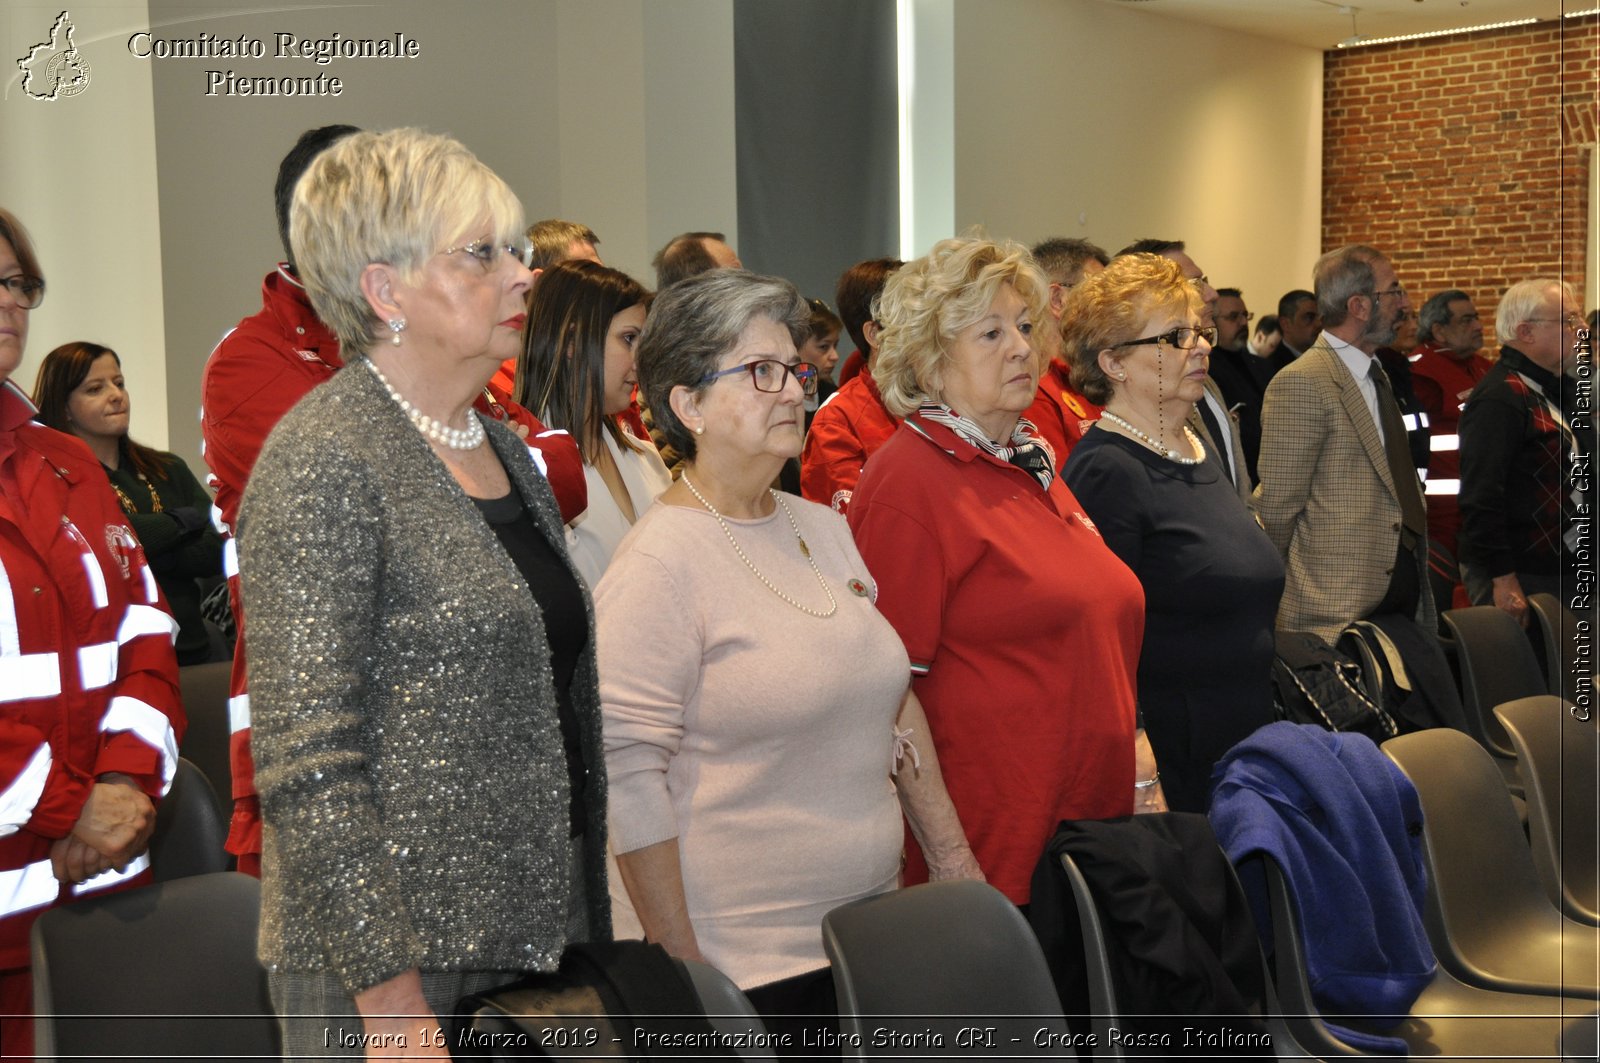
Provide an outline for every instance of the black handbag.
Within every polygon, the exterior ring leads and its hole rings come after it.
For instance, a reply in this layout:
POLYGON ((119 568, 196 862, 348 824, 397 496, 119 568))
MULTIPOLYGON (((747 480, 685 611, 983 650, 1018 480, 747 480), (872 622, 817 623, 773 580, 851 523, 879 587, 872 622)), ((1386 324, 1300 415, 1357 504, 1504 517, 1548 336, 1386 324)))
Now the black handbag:
POLYGON ((556 972, 529 974, 510 984, 462 998, 453 1017, 450 1045, 454 1060, 504 1060, 550 1058, 597 1060, 633 1060, 730 1057, 737 1055, 707 1020, 702 1004, 684 966, 658 946, 637 940, 569 945, 556 972))

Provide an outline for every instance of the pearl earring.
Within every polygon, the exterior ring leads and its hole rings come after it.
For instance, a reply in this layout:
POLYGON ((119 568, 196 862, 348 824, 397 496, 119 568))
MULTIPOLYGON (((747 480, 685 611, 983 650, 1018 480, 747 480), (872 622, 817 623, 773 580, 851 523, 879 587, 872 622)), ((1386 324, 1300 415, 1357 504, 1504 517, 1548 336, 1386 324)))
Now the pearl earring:
POLYGON ((703 435, 704 431, 704 426, 694 428, 694 433, 697 435, 703 435))
POLYGON ((388 320, 388 325, 392 332, 392 336, 391 341, 393 346, 398 347, 401 345, 402 341, 401 333, 405 330, 407 322, 402 317, 388 320))

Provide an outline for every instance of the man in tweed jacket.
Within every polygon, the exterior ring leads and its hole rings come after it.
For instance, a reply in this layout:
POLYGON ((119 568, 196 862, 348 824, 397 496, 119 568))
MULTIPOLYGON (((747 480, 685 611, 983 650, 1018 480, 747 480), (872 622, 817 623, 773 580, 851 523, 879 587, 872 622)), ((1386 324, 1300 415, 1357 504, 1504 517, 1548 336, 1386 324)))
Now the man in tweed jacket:
POLYGON ((1264 396, 1258 487, 1254 494, 1260 521, 1286 561, 1286 585, 1276 624, 1280 630, 1313 632, 1332 642, 1347 623, 1391 609, 1393 589, 1406 588, 1402 598, 1423 631, 1434 631, 1437 622, 1427 576, 1427 541, 1425 519, 1419 530, 1408 525, 1400 491, 1416 489, 1415 506, 1422 504, 1413 469, 1411 484, 1396 484, 1382 434, 1380 401, 1392 403, 1384 385, 1367 377, 1375 350, 1391 340, 1409 304, 1390 262, 1373 248, 1356 244, 1322 256, 1315 269, 1315 289, 1325 328, 1310 349, 1274 376, 1264 396), (1397 567, 1414 563, 1414 574, 1397 567))

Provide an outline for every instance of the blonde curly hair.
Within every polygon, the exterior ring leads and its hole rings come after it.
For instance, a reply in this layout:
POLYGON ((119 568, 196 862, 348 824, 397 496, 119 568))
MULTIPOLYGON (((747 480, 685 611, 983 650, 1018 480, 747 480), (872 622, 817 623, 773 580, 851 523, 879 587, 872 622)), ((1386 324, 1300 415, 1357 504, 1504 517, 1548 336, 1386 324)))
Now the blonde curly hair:
POLYGON ((872 369, 886 408, 895 417, 904 417, 942 390, 942 372, 951 341, 964 329, 985 316, 1001 288, 1009 283, 1023 300, 1036 330, 1048 325, 1048 282, 1025 247, 1012 241, 999 242, 971 233, 937 242, 926 256, 908 263, 892 274, 874 304, 873 318, 881 327, 879 350, 872 369))

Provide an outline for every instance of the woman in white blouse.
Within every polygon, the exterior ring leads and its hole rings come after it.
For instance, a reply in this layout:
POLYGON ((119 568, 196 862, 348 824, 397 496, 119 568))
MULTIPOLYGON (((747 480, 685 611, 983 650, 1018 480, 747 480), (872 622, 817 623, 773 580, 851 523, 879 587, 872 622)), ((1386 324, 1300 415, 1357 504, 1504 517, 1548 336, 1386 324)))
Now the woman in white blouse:
POLYGON ((631 411, 635 383, 634 344, 644 325, 651 294, 625 273, 587 261, 570 261, 544 271, 534 289, 515 385, 515 401, 536 413, 549 428, 570 431, 582 451, 588 487, 588 509, 569 526, 568 545, 573 562, 590 588, 594 588, 623 537, 659 494, 671 484, 671 476, 631 411))

